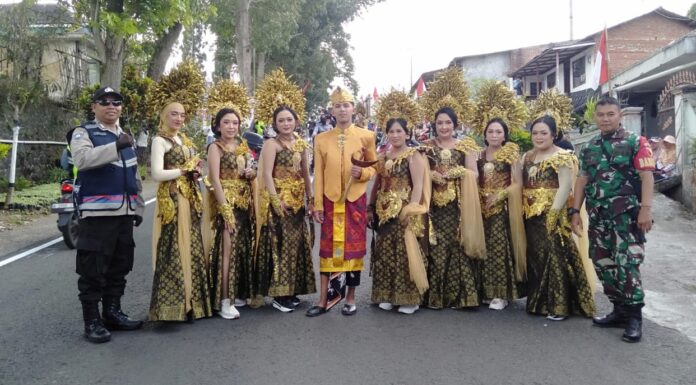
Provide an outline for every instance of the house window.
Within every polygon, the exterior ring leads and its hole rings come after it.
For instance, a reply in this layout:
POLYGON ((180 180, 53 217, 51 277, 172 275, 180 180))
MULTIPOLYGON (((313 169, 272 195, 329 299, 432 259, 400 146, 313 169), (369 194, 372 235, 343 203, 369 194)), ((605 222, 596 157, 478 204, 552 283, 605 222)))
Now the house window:
POLYGON ((550 73, 552 74, 547 75, 546 79, 547 89, 550 89, 555 87, 556 85, 556 72, 550 73))
POLYGON ((572 62, 571 66, 572 70, 573 82, 573 88, 578 87, 586 83, 586 69, 585 67, 586 59, 584 56, 572 62))
POLYGON ((530 85, 530 96, 536 96, 540 93, 543 88, 543 84, 540 82, 532 82, 528 85, 530 85))

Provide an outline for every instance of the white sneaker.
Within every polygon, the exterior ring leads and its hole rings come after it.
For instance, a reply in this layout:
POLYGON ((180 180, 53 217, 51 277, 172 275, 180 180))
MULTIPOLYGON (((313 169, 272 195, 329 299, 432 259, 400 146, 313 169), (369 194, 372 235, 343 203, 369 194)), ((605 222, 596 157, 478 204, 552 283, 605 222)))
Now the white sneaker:
POLYGON ((383 310, 384 310, 388 311, 393 309, 393 305, 391 303, 383 302, 381 303, 379 303, 378 307, 383 310))
POLYGON ((398 311, 399 313, 408 314, 412 314, 416 312, 419 308, 419 306, 418 305, 414 305, 406 306, 403 305, 399 307, 398 311))
POLYGON ((246 300, 241 299, 237 298, 235 298, 234 302, 234 306, 237 307, 243 307, 247 305, 247 304, 246 300))
POLYGON ((546 318, 549 320, 556 321, 562 321, 566 319, 568 317, 566 316, 549 314, 546 318))
POLYGON ((490 302, 489 309, 496 310, 501 310, 505 309, 508 305, 508 301, 499 298, 495 298, 490 302))
POLYGON ((226 319, 236 319, 240 318, 240 314, 238 310, 233 306, 230 303, 230 299, 225 299, 221 301, 221 309, 218 314, 223 318, 226 319))

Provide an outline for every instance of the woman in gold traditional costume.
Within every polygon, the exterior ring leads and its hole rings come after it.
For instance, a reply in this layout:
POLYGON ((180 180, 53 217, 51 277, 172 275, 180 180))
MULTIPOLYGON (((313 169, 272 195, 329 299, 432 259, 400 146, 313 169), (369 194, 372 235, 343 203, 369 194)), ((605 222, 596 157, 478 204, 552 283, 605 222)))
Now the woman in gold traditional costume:
POLYGON ((479 190, 484 221, 487 255, 480 265, 481 293, 484 303, 489 302, 489 309, 501 310, 508 306, 509 302, 521 296, 519 284, 526 274, 526 244, 521 206, 521 181, 513 179, 513 168, 517 167, 520 155, 518 146, 509 140, 509 128, 501 118, 493 118, 487 124, 483 133, 486 146, 477 163, 479 176, 479 190))
POLYGON ((426 161, 416 148, 407 148, 406 141, 409 134, 406 120, 402 118, 392 118, 386 124, 386 132, 391 148, 378 158, 378 176, 372 191, 370 208, 375 210, 377 219, 376 234, 376 243, 371 256, 371 273, 373 277, 372 302, 377 303, 381 309, 390 310, 396 305, 400 313, 413 314, 419 307, 423 293, 427 288, 427 276, 422 249, 417 239, 426 236, 424 223, 429 199, 429 181, 426 161))
POLYGON ((214 229, 213 244, 211 256, 211 284, 214 308, 224 319, 237 319, 240 315, 235 306, 243 306, 246 298, 251 298, 252 280, 253 274, 252 263, 254 231, 252 218, 253 212, 252 183, 256 175, 254 158, 245 140, 239 136, 240 114, 232 108, 223 108, 216 114, 212 127, 216 139, 208 148, 209 181, 212 187, 214 215, 213 223, 214 229))
POLYGON ((435 113, 436 138, 424 143, 425 152, 430 162, 433 194, 430 210, 431 227, 430 232, 430 247, 428 255, 428 280, 430 288, 424 302, 429 308, 438 309, 449 307, 460 309, 479 306, 479 299, 476 260, 485 257, 485 241, 476 178, 476 158, 481 149, 472 139, 467 137, 458 141, 454 136, 454 130, 458 125, 456 113, 449 107, 443 107, 435 113))
POLYGON ((204 251, 201 230, 202 199, 197 180, 201 173, 201 165, 194 144, 180 131, 184 124, 186 113, 182 104, 172 101, 161 110, 159 130, 152 142, 151 170, 153 179, 158 182, 156 213, 153 228, 153 242, 154 274, 149 315, 149 320, 178 321, 212 316, 210 296, 208 266, 204 251))
POLYGON ((560 321, 575 313, 588 317, 595 313, 595 305, 587 268, 581 259, 578 249, 571 235, 571 228, 566 211, 572 187, 573 170, 578 160, 572 152, 558 148, 554 143, 557 133, 556 120, 547 114, 532 122, 531 131, 534 148, 522 157, 523 204, 528 245, 527 249, 528 283, 527 309, 529 313, 546 315, 549 320, 560 321))
POLYGON ((312 210, 313 201, 307 154, 310 145, 293 131, 300 124, 297 113, 289 106, 283 105, 273 110, 272 123, 278 136, 265 142, 261 154, 261 178, 259 191, 261 195, 258 220, 261 227, 257 255, 258 295, 274 297, 272 306, 282 312, 291 312, 301 302, 297 296, 316 292, 315 276, 311 255, 313 244, 313 234, 309 229, 309 224, 306 217, 312 210))

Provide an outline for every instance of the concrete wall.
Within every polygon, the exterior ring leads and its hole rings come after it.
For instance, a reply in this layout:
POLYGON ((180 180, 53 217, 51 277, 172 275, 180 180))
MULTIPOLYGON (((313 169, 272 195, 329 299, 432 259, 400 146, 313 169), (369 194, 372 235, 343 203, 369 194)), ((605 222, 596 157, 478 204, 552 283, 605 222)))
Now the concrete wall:
POLYGON ((464 69, 465 77, 470 81, 476 79, 482 79, 507 80, 510 67, 510 56, 508 51, 503 52, 480 55, 463 58, 457 61, 458 65, 464 69))
POLYGON ((679 155, 678 162, 678 166, 681 170, 682 174, 682 184, 676 193, 676 198, 693 211, 696 211, 696 153, 691 152, 691 145, 696 138, 696 90, 691 89, 690 92, 681 93, 675 92, 675 107, 679 112, 676 116, 677 151, 679 155))

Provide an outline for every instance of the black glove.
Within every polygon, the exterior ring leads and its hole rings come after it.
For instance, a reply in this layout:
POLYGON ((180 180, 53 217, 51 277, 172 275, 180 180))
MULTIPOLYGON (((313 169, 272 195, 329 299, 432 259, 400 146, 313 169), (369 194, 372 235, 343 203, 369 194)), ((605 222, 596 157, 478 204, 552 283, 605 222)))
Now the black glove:
POLYGON ((137 227, 142 223, 143 219, 143 217, 139 215, 134 215, 133 222, 134 220, 134 226, 137 227))
POLYGON ((127 134, 123 133, 121 133, 118 138, 116 142, 117 151, 118 150, 124 149, 124 148, 133 146, 133 140, 131 136, 127 134))

